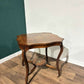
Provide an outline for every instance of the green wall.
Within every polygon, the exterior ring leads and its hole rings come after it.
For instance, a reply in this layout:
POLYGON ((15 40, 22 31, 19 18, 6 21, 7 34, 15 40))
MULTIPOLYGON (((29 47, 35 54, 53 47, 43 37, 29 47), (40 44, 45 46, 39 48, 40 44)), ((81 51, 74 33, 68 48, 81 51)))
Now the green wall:
POLYGON ((19 50, 19 48, 16 40, 16 36, 20 34, 26 33, 25 17, 24 8, 24 0, 0 0, 0 59, 9 55, 19 50))

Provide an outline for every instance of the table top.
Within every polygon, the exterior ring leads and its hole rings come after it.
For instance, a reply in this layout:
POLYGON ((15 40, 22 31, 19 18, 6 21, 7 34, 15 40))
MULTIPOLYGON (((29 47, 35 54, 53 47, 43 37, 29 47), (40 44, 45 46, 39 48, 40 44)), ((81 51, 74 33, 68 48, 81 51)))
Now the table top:
POLYGON ((31 33, 27 34, 22 34, 17 36, 17 41, 19 45, 24 45, 28 46, 37 45, 45 45, 54 43, 58 43, 63 41, 63 38, 60 37, 54 34, 50 33, 31 33))

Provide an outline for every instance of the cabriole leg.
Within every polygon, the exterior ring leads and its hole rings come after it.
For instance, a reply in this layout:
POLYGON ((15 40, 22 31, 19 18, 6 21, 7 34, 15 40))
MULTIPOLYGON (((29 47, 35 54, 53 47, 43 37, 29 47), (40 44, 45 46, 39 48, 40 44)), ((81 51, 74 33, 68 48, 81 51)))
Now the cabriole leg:
POLYGON ((28 84, 28 78, 29 70, 29 66, 26 56, 26 50, 25 49, 23 50, 24 56, 24 61, 26 69, 26 75, 25 80, 25 84, 28 84))
POLYGON ((22 65, 23 67, 25 63, 24 60, 24 50, 22 50, 22 65))
POLYGON ((60 47, 60 51, 56 61, 56 65, 58 72, 58 78, 61 74, 59 67, 59 59, 63 51, 63 44, 61 43, 60 47))
POLYGON ((49 64, 48 59, 48 53, 47 55, 48 48, 45 48, 46 58, 46 63, 49 64))

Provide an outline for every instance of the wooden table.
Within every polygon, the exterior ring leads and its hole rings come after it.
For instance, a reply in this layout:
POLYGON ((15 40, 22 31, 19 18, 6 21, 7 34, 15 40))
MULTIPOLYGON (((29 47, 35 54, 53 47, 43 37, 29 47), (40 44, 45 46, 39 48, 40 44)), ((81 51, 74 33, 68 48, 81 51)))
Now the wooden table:
POLYGON ((37 66, 45 64, 45 66, 49 67, 50 68, 56 69, 57 67, 58 72, 58 76, 60 76, 61 75, 59 67, 59 59, 63 51, 63 45, 62 41, 63 43, 63 38, 60 37, 54 34, 50 33, 31 33, 29 34, 24 34, 17 36, 17 40, 19 47, 22 51, 22 65, 26 64, 25 65, 26 69, 26 76, 25 80, 26 84, 30 84, 28 82, 28 76, 33 72, 36 67, 37 66), (42 63, 38 64, 38 62, 36 65, 35 62, 32 61, 27 59, 26 55, 26 51, 30 49, 32 49, 33 48, 45 48, 46 52, 46 63, 44 60, 42 63), (47 48, 51 46, 60 46, 60 51, 56 60, 56 67, 50 65, 48 60, 47 49, 47 48), (29 63, 32 63, 34 66, 30 73, 29 72, 29 63))

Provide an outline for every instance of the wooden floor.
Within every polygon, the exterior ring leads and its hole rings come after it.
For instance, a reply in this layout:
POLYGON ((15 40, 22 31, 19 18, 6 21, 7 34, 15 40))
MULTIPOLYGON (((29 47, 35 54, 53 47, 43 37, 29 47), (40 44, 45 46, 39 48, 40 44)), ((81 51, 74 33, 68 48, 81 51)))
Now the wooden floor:
MULTIPOLYGON (((33 79, 30 84, 84 84, 84 67, 82 67, 72 64, 68 63, 64 65, 62 69, 62 73, 61 77, 58 78, 57 76, 57 72, 58 71, 54 70, 44 67, 43 66, 41 70, 40 68, 40 70, 37 74, 33 79)), ((25 84, 25 67, 21 65, 21 55, 18 56, 10 60, 5 62, 2 64, 0 64, 0 84, 25 84)), ((55 61, 53 59, 49 59, 51 64, 53 64, 55 67, 55 61)), ((27 52, 28 55, 32 55, 32 52, 27 52)), ((62 63, 64 63, 60 61, 60 65, 62 63)), ((31 64, 30 67, 32 67, 31 64)), ((32 76, 31 74, 30 77, 32 76)))

